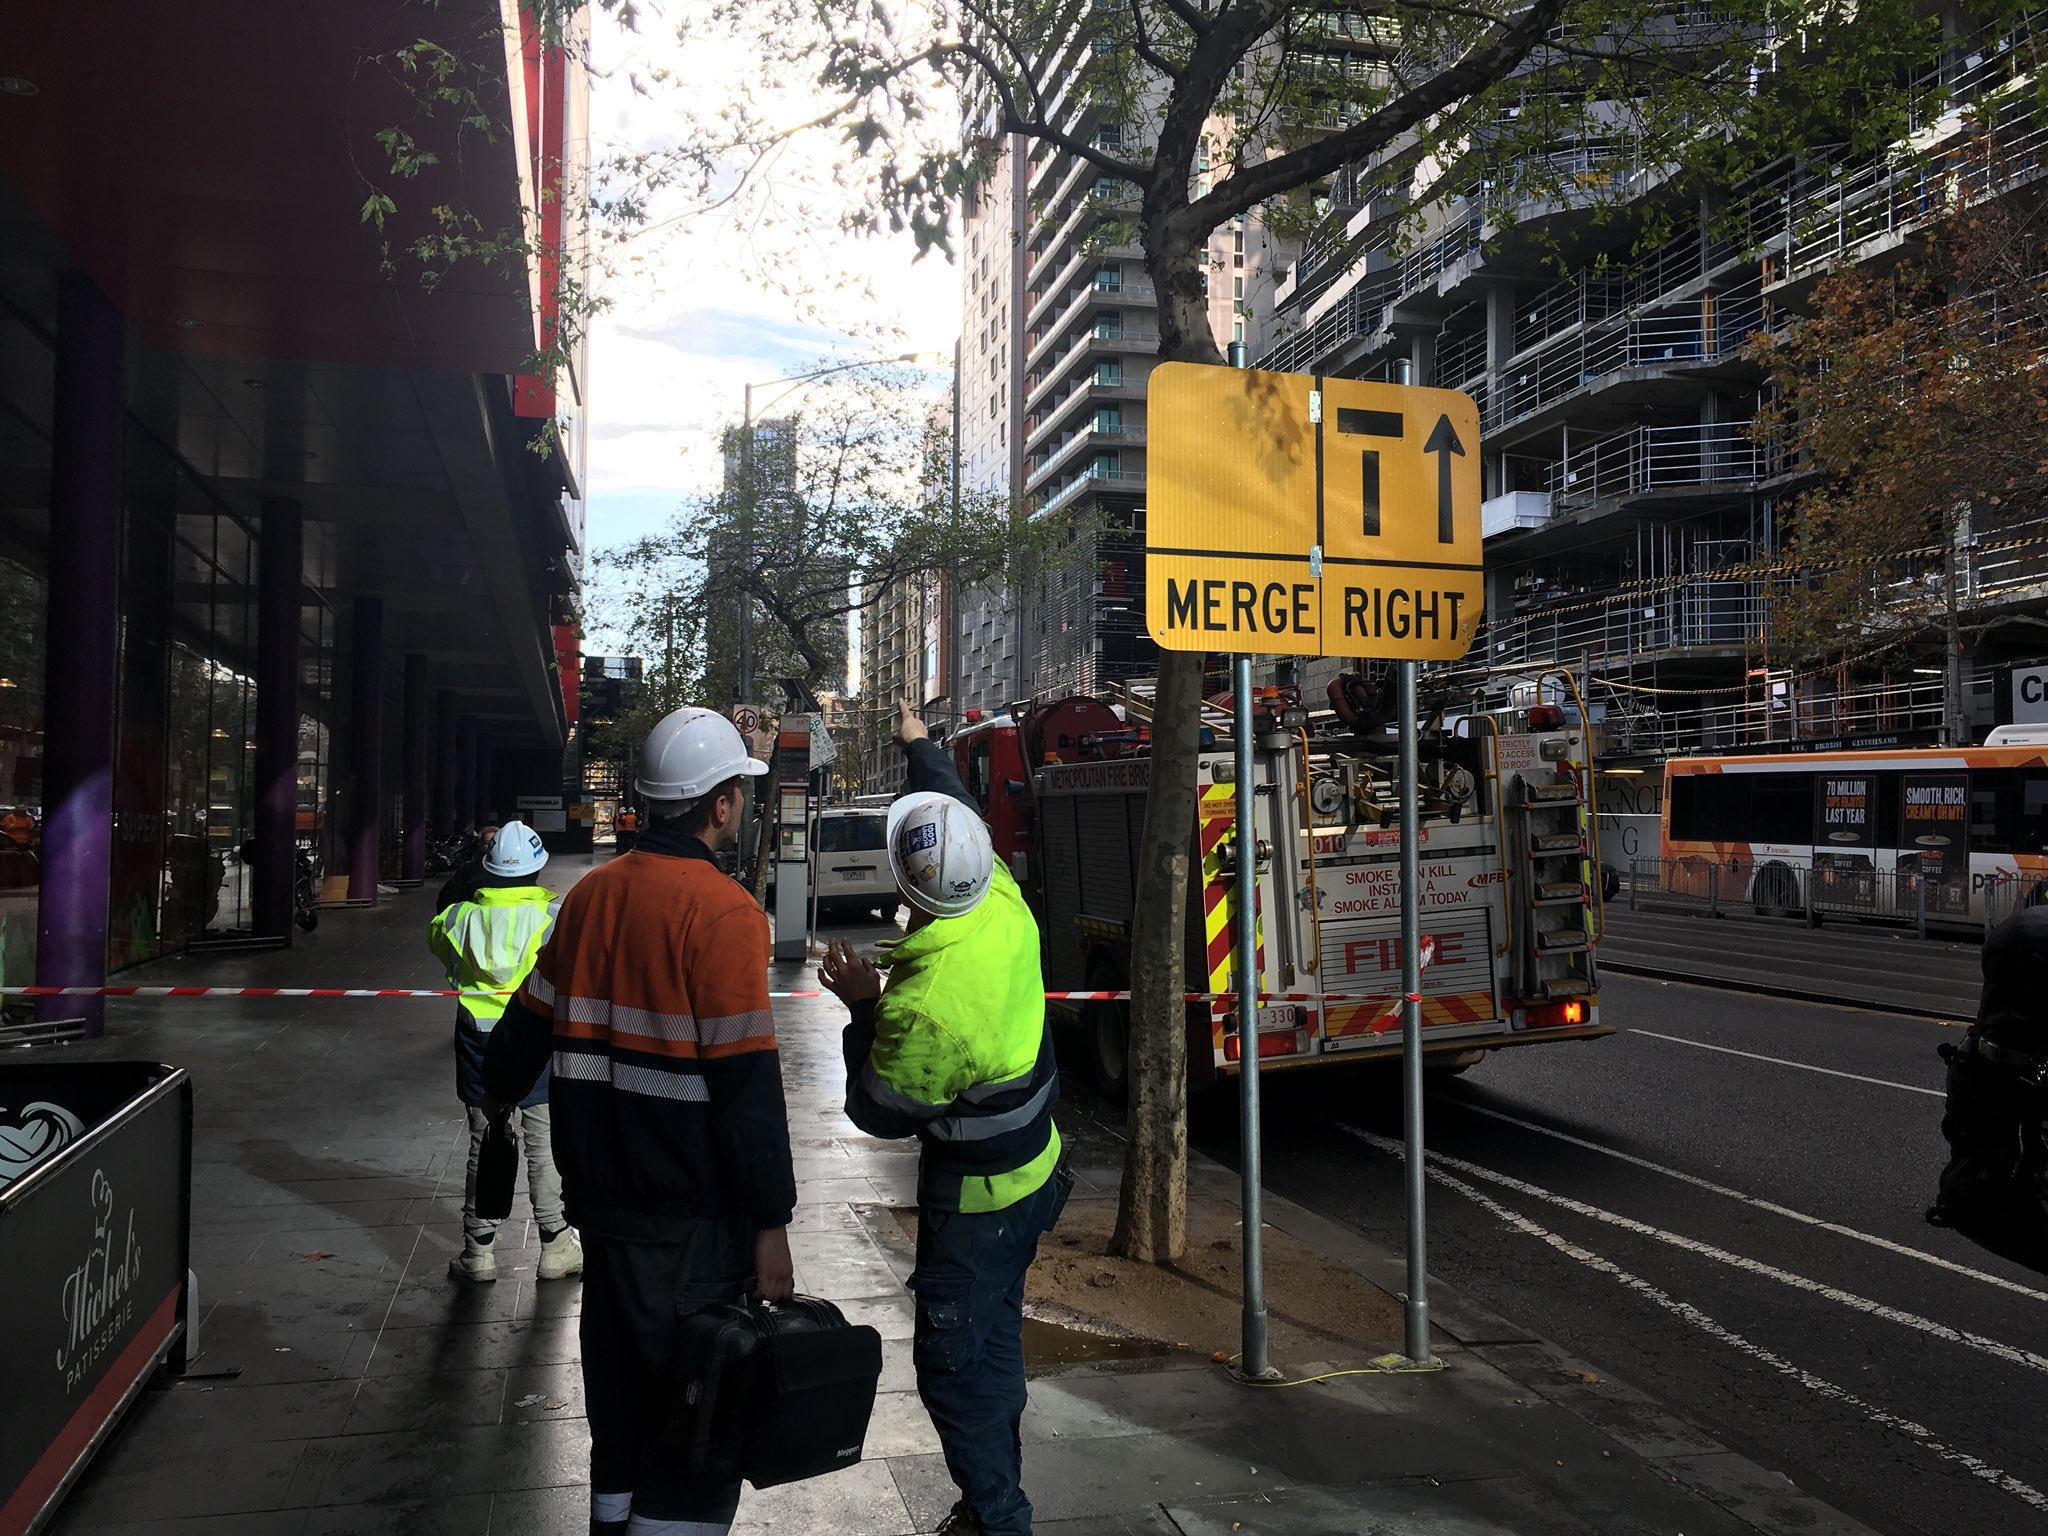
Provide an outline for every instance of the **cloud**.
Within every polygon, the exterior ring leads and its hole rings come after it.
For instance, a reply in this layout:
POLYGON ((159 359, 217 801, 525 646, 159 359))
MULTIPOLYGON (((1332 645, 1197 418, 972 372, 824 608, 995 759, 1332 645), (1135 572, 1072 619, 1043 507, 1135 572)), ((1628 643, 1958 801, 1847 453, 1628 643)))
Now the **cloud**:
MULTIPOLYGON (((812 226, 760 236, 717 220, 680 220, 628 244, 620 267, 600 284, 611 305, 591 326, 587 483, 588 545, 601 550, 648 532, 687 497, 714 489, 722 473, 719 433, 740 419, 746 384, 779 378, 831 354, 950 353, 961 326, 959 271, 940 255, 918 260, 909 236, 855 238, 821 214, 812 226)), ((685 49, 661 19, 644 19, 639 34, 622 34, 612 13, 593 10, 592 158, 618 148, 673 142, 677 86, 654 84, 644 96, 633 90, 628 73, 666 69, 672 81, 687 81, 693 108, 719 81, 743 77, 744 59, 730 71, 712 66, 701 38, 685 49)), ((791 187, 828 185, 843 147, 826 135, 787 150, 779 172, 791 187)), ((657 220, 680 210, 656 208, 657 220)))

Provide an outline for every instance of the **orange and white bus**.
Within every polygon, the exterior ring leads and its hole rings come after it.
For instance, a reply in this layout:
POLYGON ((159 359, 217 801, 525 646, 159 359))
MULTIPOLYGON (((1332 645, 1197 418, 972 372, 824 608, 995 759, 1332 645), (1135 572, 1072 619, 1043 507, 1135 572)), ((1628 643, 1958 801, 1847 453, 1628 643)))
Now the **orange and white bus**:
POLYGON ((1665 763, 1660 885, 1676 894, 1750 904, 1768 916, 1817 911, 1912 919, 1923 907, 1929 920, 1954 924, 1994 922, 2048 876, 2048 729, 2001 726, 1983 746, 1682 758, 1665 763))

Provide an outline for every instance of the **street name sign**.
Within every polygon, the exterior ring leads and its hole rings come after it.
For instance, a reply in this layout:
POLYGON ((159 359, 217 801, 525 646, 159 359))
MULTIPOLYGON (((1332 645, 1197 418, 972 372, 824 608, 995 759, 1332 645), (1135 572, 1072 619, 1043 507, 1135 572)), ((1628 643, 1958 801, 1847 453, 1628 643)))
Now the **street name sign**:
POLYGON ((1484 603, 1478 415, 1473 399, 1458 391, 1185 363, 1164 363, 1149 376, 1146 512, 1147 622, 1152 638, 1165 649, 1443 661, 1464 655, 1477 629, 1484 603))

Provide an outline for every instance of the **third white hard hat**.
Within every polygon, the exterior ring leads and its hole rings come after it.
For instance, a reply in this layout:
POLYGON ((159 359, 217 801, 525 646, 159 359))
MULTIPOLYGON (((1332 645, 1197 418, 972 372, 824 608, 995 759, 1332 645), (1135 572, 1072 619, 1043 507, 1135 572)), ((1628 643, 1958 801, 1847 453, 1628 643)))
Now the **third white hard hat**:
POLYGON ((724 716, 706 708, 684 707, 666 714, 650 731, 639 756, 635 787, 641 795, 652 801, 692 802, 734 777, 766 774, 767 765, 753 757, 738 729, 724 716))
POLYGON ((963 803, 943 793, 928 791, 902 796, 890 805, 887 827, 890 864, 900 892, 915 905, 936 917, 958 916, 972 910, 987 892, 994 860, 991 836, 980 816, 963 803))
POLYGON ((504 824, 498 831, 483 859, 485 873, 500 878, 525 876, 538 872, 548 861, 548 853, 540 836, 521 821, 515 819, 504 824))

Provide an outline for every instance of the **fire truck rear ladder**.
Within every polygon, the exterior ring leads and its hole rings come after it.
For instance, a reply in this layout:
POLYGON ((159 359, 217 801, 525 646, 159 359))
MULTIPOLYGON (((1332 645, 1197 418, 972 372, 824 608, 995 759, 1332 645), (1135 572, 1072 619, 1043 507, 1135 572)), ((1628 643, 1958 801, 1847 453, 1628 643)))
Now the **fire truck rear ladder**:
MULTIPOLYGON (((1598 990, 1593 949, 1599 938, 1600 906, 1592 811, 1586 797, 1591 784, 1590 762, 1569 756, 1545 773, 1515 774, 1503 788, 1503 830, 1514 886, 1525 908, 1516 967, 1520 995, 1530 999, 1590 997, 1598 990)), ((1579 709, 1579 738, 1583 749, 1591 737, 1582 702, 1579 709)), ((1575 680, 1560 672, 1574 696, 1578 695, 1575 680)))

